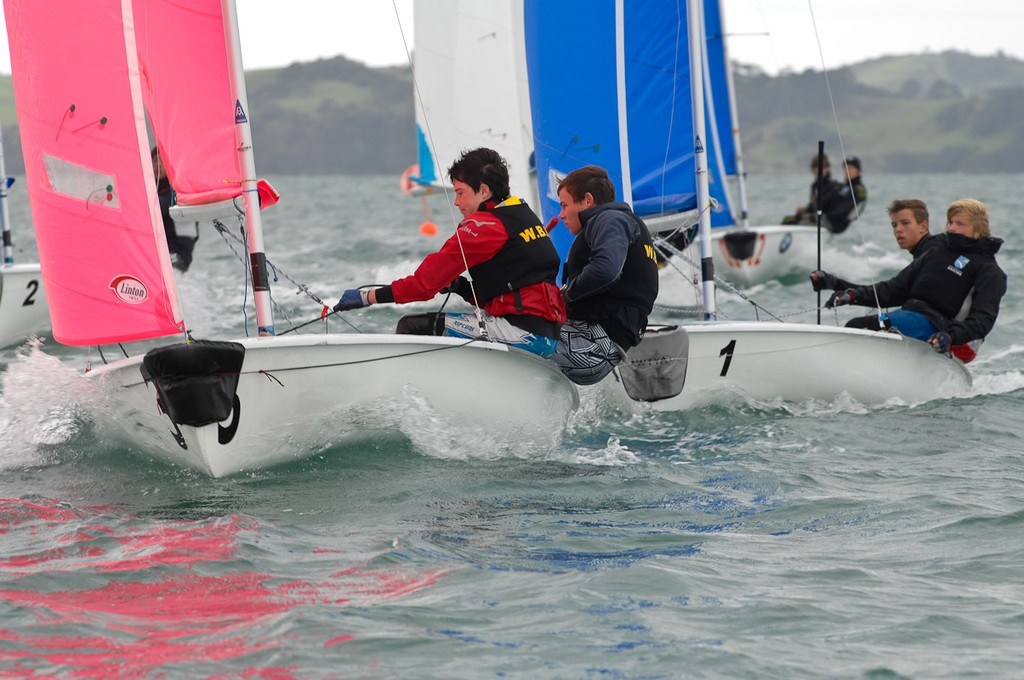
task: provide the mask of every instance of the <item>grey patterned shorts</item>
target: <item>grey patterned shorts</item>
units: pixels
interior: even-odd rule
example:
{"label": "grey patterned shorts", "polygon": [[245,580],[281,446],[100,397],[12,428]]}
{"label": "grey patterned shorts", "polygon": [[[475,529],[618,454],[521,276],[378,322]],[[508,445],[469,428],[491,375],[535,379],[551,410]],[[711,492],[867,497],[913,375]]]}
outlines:
{"label": "grey patterned shorts", "polygon": [[555,352],[548,358],[560,368],[564,375],[576,384],[585,385],[595,384],[605,377],[619,363],[625,358],[626,352],[609,338],[600,324],[577,320],[569,320],[562,325],[560,336]]}

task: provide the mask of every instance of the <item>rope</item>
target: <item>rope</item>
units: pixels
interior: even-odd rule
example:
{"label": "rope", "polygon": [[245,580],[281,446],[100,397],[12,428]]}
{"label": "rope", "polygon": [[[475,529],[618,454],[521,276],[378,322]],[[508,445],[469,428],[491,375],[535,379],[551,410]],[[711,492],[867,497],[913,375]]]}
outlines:
{"label": "rope", "polygon": [[[695,269],[696,264],[689,256],[661,238],[654,241],[654,245],[665,257],[666,264],[670,265],[685,278],[685,274],[677,267],[671,261],[668,255],[676,255]],[[730,283],[721,278],[717,274],[713,276],[716,284],[739,297],[754,307],[755,313],[763,312],[772,318],[781,321],[781,317],[773,313],[749,297]],[[722,312],[718,310],[718,315],[727,318]],[[691,308],[682,307],[677,309],[686,310]],[[664,309],[671,309],[671,307],[660,307]],[[695,287],[699,294],[699,287]]]}
{"label": "rope", "polygon": [[[317,321],[324,321],[335,313],[327,313],[328,305],[318,296],[311,292],[308,285],[297,281],[267,258],[266,263],[271,268],[274,283],[280,281],[279,276],[283,277],[297,287],[296,295],[302,293],[319,304],[322,310],[318,318],[307,322],[296,325],[291,319],[286,310],[271,296],[271,301],[276,310],[280,312],[290,326],[287,330],[283,331],[278,335],[286,334],[309,325]],[[243,264],[245,272],[245,296],[243,300],[243,316],[245,320],[245,331],[248,338],[248,323],[245,308],[249,287],[249,261],[237,251],[232,243],[227,239],[228,235],[240,245],[244,246],[245,242],[244,238],[245,228],[239,217],[241,237],[231,233],[220,220],[213,220],[214,226],[233,253]],[[345,319],[347,324],[357,332],[361,331]]]}
{"label": "rope", "polygon": [[[396,1],[392,0],[393,7],[407,60],[412,78],[416,100],[420,103],[420,108],[424,113],[423,123],[426,130],[426,138],[434,158],[440,158],[434,140],[430,123],[426,115],[427,108],[423,105],[423,100],[412,56],[398,10]],[[464,269],[468,271],[469,267],[458,226],[462,221],[455,219],[453,200],[449,194],[449,187],[442,182],[441,186],[448,204],[449,215],[452,223],[456,224],[455,235],[463,261]],[[474,302],[474,312],[483,337],[489,339],[486,324],[480,310],[481,306],[472,278],[467,278]]]}
{"label": "rope", "polygon": [[[840,148],[840,152],[844,162],[847,156],[843,139],[841,128],[830,82],[828,69],[826,65],[812,5],[811,0],[808,0],[808,8],[811,18],[820,60],[828,94]],[[870,283],[874,299],[876,312],[881,323],[882,311],[875,282]],[[847,183],[854,205],[854,212],[858,221],[861,217],[853,188],[852,181],[847,178]],[[865,245],[866,241],[862,230],[858,230],[858,237],[862,246]]]}
{"label": "rope", "polygon": [[[301,370],[353,365],[386,361],[424,354],[455,349],[464,347],[475,342],[487,341],[480,338],[472,338],[456,345],[436,347],[379,357],[363,359],[351,361],[335,362],[315,365],[307,365],[278,369],[274,372],[283,372],[297,370]],[[265,373],[265,371],[255,371],[258,373]]]}
{"label": "rope", "polygon": [[473,338],[461,343],[448,346],[434,347],[389,355],[380,357],[320,364],[278,368],[272,373],[264,369],[249,371],[242,371],[235,373],[222,373],[218,375],[263,375],[283,386],[283,383],[273,374],[301,370],[317,369],[373,363],[383,361],[387,361],[436,352],[458,349],[475,343],[487,341],[481,338]]}

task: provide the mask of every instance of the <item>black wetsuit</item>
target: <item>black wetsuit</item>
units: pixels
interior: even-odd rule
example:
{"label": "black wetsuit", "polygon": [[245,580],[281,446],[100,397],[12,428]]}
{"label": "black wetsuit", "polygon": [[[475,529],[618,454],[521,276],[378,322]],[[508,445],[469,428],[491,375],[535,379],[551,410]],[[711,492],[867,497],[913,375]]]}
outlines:
{"label": "black wetsuit", "polygon": [[834,183],[835,192],[825,194],[822,208],[824,220],[823,224],[830,232],[836,234],[844,232],[859,215],[859,211],[867,200],[867,190],[859,176],[846,183]]}
{"label": "black wetsuit", "polygon": [[[994,258],[1004,241],[990,236],[974,239],[958,234],[946,232],[935,236],[936,242],[893,278],[873,285],[850,288],[855,304],[874,305],[881,307],[896,307],[925,316],[937,330],[949,333],[953,346],[986,337],[997,319],[1001,299],[1007,290],[1007,278]],[[964,319],[956,319],[969,295],[973,296],[969,311]]]}

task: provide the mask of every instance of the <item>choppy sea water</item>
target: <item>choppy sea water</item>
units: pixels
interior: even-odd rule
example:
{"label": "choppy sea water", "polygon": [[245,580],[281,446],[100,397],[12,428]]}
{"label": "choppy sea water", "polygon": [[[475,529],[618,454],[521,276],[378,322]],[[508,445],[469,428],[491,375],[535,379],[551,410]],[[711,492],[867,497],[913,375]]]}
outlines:
{"label": "choppy sea water", "polygon": [[[620,410],[586,399],[557,452],[495,451],[464,439],[439,448],[398,434],[368,446],[334,448],[293,464],[217,480],[131,454],[97,438],[82,407],[90,398],[80,372],[101,359],[96,350],[62,347],[49,338],[0,352],[0,677],[181,678],[514,677],[577,678],[1015,678],[1024,666],[1024,516],[1022,295],[1015,279],[1024,258],[1017,232],[1022,177],[962,175],[879,176],[865,173],[871,199],[864,220],[850,233],[825,245],[824,266],[848,278],[887,278],[908,260],[893,245],[884,206],[895,197],[927,199],[937,231],[950,200],[971,195],[989,203],[994,233],[1008,240],[998,258],[1011,279],[999,321],[974,364],[972,394],[917,404],[735,402],[674,414]],[[443,199],[402,198],[395,177],[274,178],[285,200],[264,214],[268,255],[277,267],[278,329],[316,317],[320,305],[294,291],[293,279],[331,303],[344,288],[405,276],[441,240],[419,234],[425,211],[446,233],[454,219]],[[197,337],[237,336],[243,328],[242,268],[226,240],[206,229],[191,270],[179,278],[186,312]],[[750,188],[754,221],[772,222],[804,199],[808,181],[799,176],[757,179]],[[807,321],[817,303],[804,278],[743,291],[780,317]],[[20,259],[33,259],[22,181],[10,197]],[[390,330],[401,310],[377,307],[346,317],[360,330]],[[718,304],[732,318],[752,318],[753,311],[738,295],[722,294]]]}

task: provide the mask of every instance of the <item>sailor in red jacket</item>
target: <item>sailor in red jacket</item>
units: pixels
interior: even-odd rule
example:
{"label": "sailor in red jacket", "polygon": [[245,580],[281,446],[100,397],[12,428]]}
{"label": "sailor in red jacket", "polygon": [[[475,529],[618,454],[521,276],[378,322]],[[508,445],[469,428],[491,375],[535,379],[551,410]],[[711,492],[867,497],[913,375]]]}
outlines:
{"label": "sailor in red jacket", "polygon": [[[455,193],[454,204],[464,216],[454,233],[438,251],[427,256],[412,275],[379,288],[346,290],[334,310],[343,311],[378,303],[404,303],[428,300],[444,290],[455,292],[484,313],[430,313],[404,316],[398,323],[397,332],[472,338],[487,337],[546,357],[554,352],[565,310],[556,279],[561,261],[539,217],[520,198],[510,195],[506,162],[498,153],[485,147],[465,152],[448,171]],[[469,279],[459,275],[468,270]]]}

